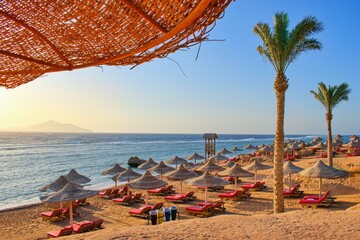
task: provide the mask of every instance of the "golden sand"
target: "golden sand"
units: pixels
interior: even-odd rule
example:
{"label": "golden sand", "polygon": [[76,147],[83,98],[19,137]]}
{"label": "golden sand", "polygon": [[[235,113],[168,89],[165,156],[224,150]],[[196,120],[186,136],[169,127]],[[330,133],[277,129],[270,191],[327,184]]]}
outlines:
{"label": "golden sand", "polygon": [[[360,157],[344,158],[335,158],[335,165],[351,172],[350,177],[343,179],[323,179],[323,191],[330,190],[333,196],[337,197],[336,204],[328,208],[313,209],[309,208],[301,208],[298,199],[285,199],[285,213],[273,214],[271,170],[259,171],[261,177],[267,183],[269,190],[258,192],[252,192],[251,199],[238,202],[225,201],[226,213],[217,213],[214,217],[204,218],[189,216],[185,211],[185,207],[189,205],[196,205],[204,200],[204,192],[198,190],[194,187],[183,184],[183,192],[194,190],[197,197],[195,201],[184,204],[165,203],[164,207],[177,206],[181,219],[160,224],[155,226],[149,225],[146,219],[130,217],[127,211],[142,205],[137,203],[131,206],[118,205],[109,200],[94,197],[87,200],[92,204],[79,208],[80,216],[75,217],[74,221],[91,220],[102,217],[105,221],[103,225],[104,229],[81,234],[75,234],[61,239],[202,239],[293,239],[297,238],[306,239],[316,238],[321,239],[345,239],[349,238],[360,239]],[[59,229],[69,224],[68,218],[63,221],[53,223],[42,220],[40,213],[49,210],[44,204],[0,213],[0,239],[46,239],[48,231]],[[318,179],[310,179],[303,177],[294,176],[293,184],[299,183],[306,194],[318,194]],[[313,157],[298,160],[293,164],[305,168],[315,163],[318,159]],[[164,197],[158,196],[150,196],[150,203],[156,203],[160,201],[164,201]],[[217,192],[209,192],[209,201],[218,201]],[[179,191],[179,182],[168,182],[173,185]],[[225,189],[232,189],[234,185],[228,185]],[[252,179],[243,179],[248,182]]]}

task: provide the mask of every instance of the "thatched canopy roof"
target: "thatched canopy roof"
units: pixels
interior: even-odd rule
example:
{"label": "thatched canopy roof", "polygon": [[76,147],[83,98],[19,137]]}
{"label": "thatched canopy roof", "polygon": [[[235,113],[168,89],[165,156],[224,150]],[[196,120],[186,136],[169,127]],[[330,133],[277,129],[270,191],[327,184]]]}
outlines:
{"label": "thatched canopy roof", "polygon": [[0,47],[0,87],[13,88],[31,81],[46,73],[104,65],[122,66],[127,65],[137,65],[159,57],[165,57],[169,54],[181,48],[186,48],[207,40],[209,30],[232,0],[95,0],[81,1],[77,0],[51,1],[25,1],[3,0],[0,5]]}

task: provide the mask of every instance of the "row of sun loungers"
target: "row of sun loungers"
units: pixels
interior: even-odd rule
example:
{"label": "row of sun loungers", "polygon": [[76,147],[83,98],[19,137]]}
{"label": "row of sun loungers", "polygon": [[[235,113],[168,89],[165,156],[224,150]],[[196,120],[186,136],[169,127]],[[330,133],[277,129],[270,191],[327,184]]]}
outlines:
{"label": "row of sun loungers", "polygon": [[175,194],[170,196],[166,196],[165,199],[165,201],[172,202],[179,202],[181,203],[189,201],[196,199],[195,195],[194,197],[195,192],[193,191],[191,191],[186,194]]}
{"label": "row of sun loungers", "polygon": [[169,185],[164,187],[148,190],[148,193],[151,195],[161,195],[159,196],[170,194],[175,193],[175,190],[173,189],[173,185]]}
{"label": "row of sun loungers", "polygon": [[113,202],[123,205],[131,205],[131,204],[144,202],[144,199],[140,198],[142,197],[142,193],[137,193],[134,195],[127,195],[121,198],[117,198],[113,199]]}
{"label": "row of sun loungers", "polygon": [[104,191],[98,193],[98,196],[102,198],[107,198],[107,199],[115,197],[119,197],[127,194],[128,190],[128,187],[125,185],[122,189],[116,188],[111,189],[107,189]]}
{"label": "row of sun loungers", "polygon": [[73,233],[81,233],[86,232],[91,230],[95,230],[97,228],[101,229],[102,228],[101,226],[104,221],[102,220],[104,219],[96,219],[98,220],[91,221],[87,221],[87,220],[80,222],[75,222],[74,221],[73,226],[67,226],[61,229],[47,232],[47,235],[50,237],[58,238],[57,237],[69,235]]}

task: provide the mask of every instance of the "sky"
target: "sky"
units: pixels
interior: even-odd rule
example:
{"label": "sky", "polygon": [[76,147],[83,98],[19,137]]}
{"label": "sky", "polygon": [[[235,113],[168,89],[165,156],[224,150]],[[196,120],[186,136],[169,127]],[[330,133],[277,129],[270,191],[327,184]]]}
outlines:
{"label": "sky", "polygon": [[[310,93],[310,89],[316,91],[318,83],[322,81],[327,85],[339,85],[347,82],[351,91],[348,101],[342,102],[334,109],[332,122],[333,134],[360,134],[360,124],[360,35],[360,1],[354,0],[335,1],[321,0],[288,1],[282,0],[237,0],[229,5],[223,18],[218,20],[215,27],[210,33],[209,38],[216,41],[205,42],[188,50],[174,53],[163,59],[156,59],[132,69],[128,67],[94,67],[68,72],[52,73],[13,89],[0,88],[0,129],[22,127],[52,120],[62,123],[69,123],[98,132],[131,133],[196,133],[215,132],[221,134],[275,134],[276,107],[275,92],[273,88],[275,72],[271,63],[265,60],[256,50],[261,43],[259,37],[253,33],[253,27],[260,21],[273,26],[273,15],[280,10],[288,13],[291,29],[306,16],[313,15],[326,26],[324,31],[314,36],[323,44],[323,49],[302,54],[287,70],[286,75],[289,80],[289,87],[286,93],[284,134],[326,134],[325,109]],[[200,53],[196,61],[198,49]]]}

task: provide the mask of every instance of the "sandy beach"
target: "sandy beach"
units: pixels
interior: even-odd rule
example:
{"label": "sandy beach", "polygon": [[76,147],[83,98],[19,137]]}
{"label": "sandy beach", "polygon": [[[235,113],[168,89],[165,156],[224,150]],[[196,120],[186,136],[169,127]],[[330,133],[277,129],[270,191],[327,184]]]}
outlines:
{"label": "sandy beach", "polygon": [[[109,200],[93,197],[89,199],[90,205],[77,209],[81,216],[75,217],[74,221],[91,220],[98,218],[104,219],[103,229],[69,236],[62,239],[139,239],[143,238],[152,239],[166,238],[177,239],[232,239],[236,238],[245,239],[272,239],[297,238],[308,239],[312,238],[325,239],[333,239],[360,238],[360,228],[358,224],[360,213],[360,157],[336,157],[333,164],[350,172],[349,177],[338,179],[323,179],[323,191],[331,190],[332,195],[336,197],[336,202],[332,207],[315,209],[309,208],[302,208],[298,203],[298,199],[285,199],[285,213],[273,214],[271,169],[260,171],[259,178],[266,182],[268,188],[264,191],[252,192],[251,199],[238,202],[229,201],[225,202],[226,211],[209,218],[201,218],[187,215],[184,208],[189,205],[196,205],[204,200],[204,192],[199,190],[192,186],[183,185],[183,192],[194,190],[197,197],[195,201],[182,204],[165,202],[164,207],[176,206],[180,214],[180,220],[172,221],[153,226],[148,224],[148,220],[129,216],[128,210],[142,206],[138,203],[131,206],[118,205]],[[42,220],[40,213],[50,210],[45,204],[0,212],[1,239],[47,239],[47,231],[59,229],[69,224],[69,219],[53,223]],[[311,179],[294,175],[292,183],[299,183],[306,195],[318,193],[318,179]],[[319,159],[315,156],[295,160],[294,164],[304,168],[311,166]],[[151,196],[149,201],[153,204],[164,200],[163,196]],[[209,201],[219,200],[217,192],[209,192]],[[179,182],[167,181],[173,184],[178,192],[179,188]],[[234,185],[227,185],[224,190],[231,190]],[[253,179],[243,179],[243,183],[249,181]]]}

